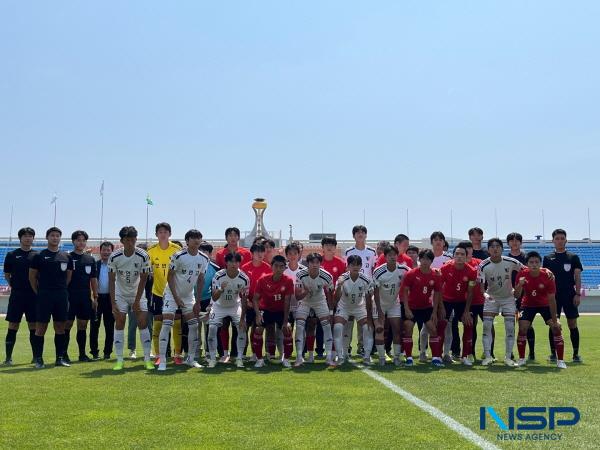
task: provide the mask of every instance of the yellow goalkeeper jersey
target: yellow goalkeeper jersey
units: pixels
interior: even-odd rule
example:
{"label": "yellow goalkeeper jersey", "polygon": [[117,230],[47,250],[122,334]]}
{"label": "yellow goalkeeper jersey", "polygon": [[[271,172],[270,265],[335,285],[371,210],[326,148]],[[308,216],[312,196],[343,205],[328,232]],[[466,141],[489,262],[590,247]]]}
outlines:
{"label": "yellow goalkeeper jersey", "polygon": [[167,276],[172,255],[182,248],[169,240],[169,244],[167,248],[163,250],[158,243],[155,244],[149,247],[147,252],[150,257],[153,273],[153,281],[152,294],[162,297],[167,283]]}

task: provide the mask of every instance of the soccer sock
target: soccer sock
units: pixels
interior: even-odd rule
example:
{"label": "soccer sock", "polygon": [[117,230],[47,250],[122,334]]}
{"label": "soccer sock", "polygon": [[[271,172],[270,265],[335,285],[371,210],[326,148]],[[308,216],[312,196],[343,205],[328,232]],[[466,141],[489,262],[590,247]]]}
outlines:
{"label": "soccer sock", "polygon": [[520,359],[524,359],[525,357],[527,340],[527,336],[528,335],[519,333],[517,339],[517,344],[519,356]]}
{"label": "soccer sock", "polygon": [[463,347],[462,352],[462,357],[468,357],[472,352],[473,340],[472,335],[473,337],[473,329],[472,325],[470,326],[464,326],[463,329],[462,343]]}
{"label": "soccer sock", "polygon": [[[271,356],[275,356],[276,349],[278,350],[280,355],[283,355],[283,340],[281,340],[281,347],[279,346],[280,342],[279,341],[278,330],[275,331],[275,336],[273,336],[268,333],[267,332],[266,347],[267,353]],[[261,353],[262,351],[262,344],[261,346]],[[275,340],[272,339],[275,338]],[[261,336],[262,338],[262,333]]]}
{"label": "soccer sock", "polygon": [[327,355],[327,359],[331,361],[333,342],[333,336],[330,321],[328,320],[321,320],[321,324],[323,331],[324,348]]}
{"label": "soccer sock", "polygon": [[534,327],[530,326],[527,332],[527,341],[529,348],[529,353],[532,357],[535,353],[535,334]]}
{"label": "soccer sock", "polygon": [[123,356],[124,344],[125,334],[124,330],[117,330],[115,327],[114,334],[114,345],[116,357],[118,362],[122,362],[123,360]]}
{"label": "soccer sock", "polygon": [[438,333],[443,339],[444,346],[443,353],[448,355],[451,353],[452,339],[453,338],[452,333],[452,325],[451,320],[448,320],[445,329],[444,328],[443,333]]}
{"label": "soccer sock", "polygon": [[188,340],[189,330],[189,326],[187,322],[182,319],[181,322],[181,354],[185,353],[186,355],[190,353],[189,350],[189,344]]}
{"label": "soccer sock", "polygon": [[[423,326],[419,334],[419,349],[421,353],[426,353],[427,348],[427,344],[429,337],[429,333],[426,326]],[[403,338],[403,343],[405,342]],[[411,337],[411,341],[412,343],[412,339]],[[408,353],[406,353],[407,355],[408,357]]]}
{"label": "soccer sock", "polygon": [[472,336],[473,334],[472,347],[472,355],[475,356],[475,349],[478,335],[477,332],[477,324],[474,320],[473,327],[473,331]]}
{"label": "soccer sock", "polygon": [[70,334],[71,330],[70,328],[68,329],[65,328],[64,335],[64,355],[67,355],[70,342]]}
{"label": "soccer sock", "polygon": [[227,326],[222,326],[219,332],[219,335],[224,354],[227,355],[229,354],[229,327]]}
{"label": "soccer sock", "polygon": [[263,357],[263,348],[264,342],[263,337],[263,333],[258,331],[258,327],[252,334],[252,347],[253,351],[258,359],[262,359]]}
{"label": "soccer sock", "polygon": [[44,336],[39,336],[35,335],[36,347],[36,357],[42,358],[43,357],[44,345]]}
{"label": "soccer sock", "polygon": [[432,356],[434,358],[440,358],[442,355],[442,339],[439,335],[434,337],[430,336],[429,339],[429,344],[431,348]]}
{"label": "soccer sock", "polygon": [[56,359],[62,358],[65,352],[65,334],[59,334],[55,333],[54,339],[56,355]]}
{"label": "soccer sock", "polygon": [[393,351],[394,357],[400,357],[402,351],[402,347],[401,344],[399,344],[393,343]]}
{"label": "soccer sock", "polygon": [[78,345],[79,352],[79,356],[84,356],[85,354],[86,338],[86,329],[80,330],[78,328],[76,336],[76,340]]}
{"label": "soccer sock", "polygon": [[515,338],[515,320],[514,315],[504,316],[505,336],[505,358],[511,358],[511,354],[513,353],[513,350]]}
{"label": "soccer sock", "polygon": [[35,329],[29,329],[29,337],[30,345],[32,349],[32,353],[35,358],[35,350],[36,342],[35,333]]}
{"label": "soccer sock", "polygon": [[173,321],[169,319],[165,319],[161,322],[162,324],[161,329],[159,335],[159,350],[158,354],[160,358],[161,362],[166,363],[166,353],[169,339],[169,335],[171,331],[173,325]]}
{"label": "soccer sock", "polygon": [[161,332],[163,321],[161,320],[154,319],[152,327],[152,335],[153,353],[156,355],[160,354],[159,341],[159,337]]}
{"label": "soccer sock", "polygon": [[208,338],[207,340],[210,358],[212,360],[216,359],[217,345],[217,337],[218,327],[210,323],[208,331]]}
{"label": "soccer sock", "polygon": [[376,347],[379,359],[385,359],[386,355],[385,350],[385,344],[376,344]]}
{"label": "soccer sock", "polygon": [[140,329],[140,339],[142,343],[142,345],[144,356],[144,361],[149,361],[150,359],[151,345],[152,341],[151,334],[148,328],[146,327],[142,329]]}
{"label": "soccer sock", "polygon": [[363,344],[364,348],[364,356],[366,357],[370,357],[373,346],[373,342],[374,340],[372,331],[366,323],[362,325]]}
{"label": "soccer sock", "polygon": [[246,332],[239,329],[239,323],[235,326],[237,330],[237,357],[238,359],[242,359],[244,354],[244,350],[247,342]]}
{"label": "soccer sock", "polygon": [[[578,327],[577,327],[570,329],[570,339],[572,344],[573,350],[573,355],[576,356],[579,354],[579,341],[580,339]],[[558,353],[558,348],[557,351]]]}
{"label": "soccer sock", "polygon": [[344,346],[344,324],[340,323],[335,323],[333,329],[334,338],[335,344],[336,349],[341,349],[337,351],[339,360],[341,361],[345,352],[342,349],[348,348]]}
{"label": "soccer sock", "polygon": [[182,349],[182,322],[181,318],[179,318],[174,320],[173,327],[173,337],[174,351],[176,356],[181,355]]}
{"label": "soccer sock", "polygon": [[494,353],[495,341],[495,328],[492,320],[491,336],[490,355],[493,357],[495,357]]}
{"label": "soccer sock", "polygon": [[402,341],[403,343],[403,347],[407,358],[412,356],[413,341],[412,337],[403,337]]}
{"label": "soccer sock", "polygon": [[[344,324],[344,338],[343,342],[344,346],[344,352],[346,352],[350,347],[352,339],[353,333],[353,327],[354,323],[353,321],[349,321]],[[359,341],[359,347],[361,343]]]}
{"label": "soccer sock", "polygon": [[[560,330],[559,330],[557,334],[553,336],[554,343],[558,360],[564,360],[564,342],[562,334]],[[577,328],[574,329],[577,330]]]}
{"label": "soccer sock", "polygon": [[312,352],[314,351],[315,343],[315,335],[307,335],[306,338],[306,344],[307,350],[308,352]]}
{"label": "soccer sock", "polygon": [[199,344],[199,334],[198,329],[199,331],[198,319],[193,318],[187,321],[188,331],[188,349],[187,356],[192,360],[195,358],[197,349]]}
{"label": "soccer sock", "polygon": [[291,333],[289,334],[283,334],[283,346],[284,352],[283,354],[285,359],[290,359],[292,355],[293,349],[293,341]]}
{"label": "soccer sock", "polygon": [[483,338],[482,338],[484,350],[484,356],[487,358],[491,356],[492,335],[493,319],[492,317],[484,317],[483,322]]}
{"label": "soccer sock", "polygon": [[304,319],[297,319],[296,322],[295,338],[296,356],[297,360],[300,360],[302,358],[302,354],[304,347],[304,343],[305,323],[306,323]]}
{"label": "soccer sock", "polygon": [[554,335],[551,328],[549,328],[548,333],[549,341],[551,352],[552,355],[556,355],[556,351],[554,343]]}
{"label": "soccer sock", "polygon": [[[278,351],[280,355],[284,354],[285,351],[284,346],[284,338],[282,330],[278,327],[276,327],[276,346]],[[269,354],[274,355],[274,350],[272,353],[270,349],[268,349],[269,353]]]}
{"label": "soccer sock", "polygon": [[12,354],[16,341],[17,330],[8,329],[5,343],[6,349],[6,359],[8,360],[12,359]]}

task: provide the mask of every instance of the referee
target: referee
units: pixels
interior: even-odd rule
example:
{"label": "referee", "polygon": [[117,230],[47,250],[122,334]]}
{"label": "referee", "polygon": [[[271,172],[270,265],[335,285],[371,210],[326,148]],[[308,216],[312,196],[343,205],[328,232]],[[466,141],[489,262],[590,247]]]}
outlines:
{"label": "referee", "polygon": [[56,351],[56,366],[70,367],[63,359],[63,355],[65,348],[65,324],[68,312],[68,292],[67,287],[71,279],[73,261],[68,253],[59,251],[59,245],[61,240],[62,232],[58,227],[50,227],[45,234],[49,246],[34,256],[29,272],[29,278],[32,289],[37,295],[37,319],[35,337],[34,355],[35,367],[39,369],[44,368],[43,354],[44,338],[51,316],[53,320],[55,335],[54,339]]}
{"label": "referee", "polygon": [[23,315],[25,315],[30,334],[30,343],[33,351],[35,338],[36,316],[36,298],[29,282],[29,269],[33,258],[38,252],[31,250],[35,232],[32,228],[27,227],[19,229],[18,236],[20,243],[20,248],[13,250],[6,255],[4,263],[4,275],[11,288],[6,319],[9,323],[5,344],[6,352],[5,365],[11,365],[13,348],[16,342],[16,337]]}
{"label": "referee", "polygon": [[95,260],[91,255],[85,253],[89,234],[82,230],[78,230],[72,233],[71,239],[75,249],[69,254],[72,261],[72,278],[68,287],[69,297],[69,304],[68,317],[65,329],[65,339],[63,359],[67,364],[71,363],[68,353],[70,338],[70,331],[77,317],[77,331],[76,338],[78,346],[80,362],[88,362],[92,360],[85,354],[87,325],[92,316],[93,311],[97,309],[98,291],[97,268]]}

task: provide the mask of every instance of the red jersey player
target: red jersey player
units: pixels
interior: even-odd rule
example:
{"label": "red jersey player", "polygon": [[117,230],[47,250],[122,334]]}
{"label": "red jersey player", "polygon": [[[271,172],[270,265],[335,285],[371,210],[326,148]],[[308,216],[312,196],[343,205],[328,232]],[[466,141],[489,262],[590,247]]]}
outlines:
{"label": "red jersey player", "polygon": [[533,251],[528,253],[525,260],[527,267],[518,272],[514,295],[518,297],[523,293],[519,315],[519,332],[517,342],[519,355],[518,366],[526,365],[525,353],[527,338],[527,332],[536,315],[540,314],[546,324],[550,326],[552,332],[557,355],[557,367],[563,369],[567,367],[564,361],[564,341],[562,336],[560,324],[557,318],[557,312],[555,296],[556,288],[554,277],[547,271],[541,269],[542,258],[538,252]]}
{"label": "red jersey player", "polygon": [[[414,266],[412,258],[408,256],[406,252],[410,243],[408,236],[402,234],[398,234],[395,238],[394,242],[394,246],[398,251],[398,256],[397,260],[399,264],[403,264],[409,267],[409,268],[413,268]],[[384,252],[379,255],[379,256],[376,262],[376,267],[380,267],[382,265],[388,263]]]}
{"label": "red jersey player", "polygon": [[437,311],[439,307],[441,297],[442,281],[440,271],[430,268],[435,256],[430,249],[420,250],[419,257],[420,266],[409,271],[403,278],[401,288],[403,303],[404,329],[403,346],[407,356],[406,361],[407,366],[413,366],[412,350],[413,342],[412,336],[415,323],[420,323],[428,328],[429,335],[429,343],[432,350],[432,365],[440,367],[444,366],[441,357],[441,342],[436,329],[437,321]]}

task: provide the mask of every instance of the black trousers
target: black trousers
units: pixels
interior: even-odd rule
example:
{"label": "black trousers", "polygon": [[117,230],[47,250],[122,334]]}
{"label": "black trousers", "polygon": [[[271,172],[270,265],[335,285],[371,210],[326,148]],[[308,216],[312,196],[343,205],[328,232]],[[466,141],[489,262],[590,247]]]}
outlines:
{"label": "black trousers", "polygon": [[105,338],[103,354],[109,356],[112,352],[114,333],[114,324],[115,320],[112,311],[110,296],[109,294],[99,294],[97,310],[92,316],[90,335],[90,350],[93,355],[99,354],[98,341],[99,332],[101,321],[103,322],[105,333]]}

